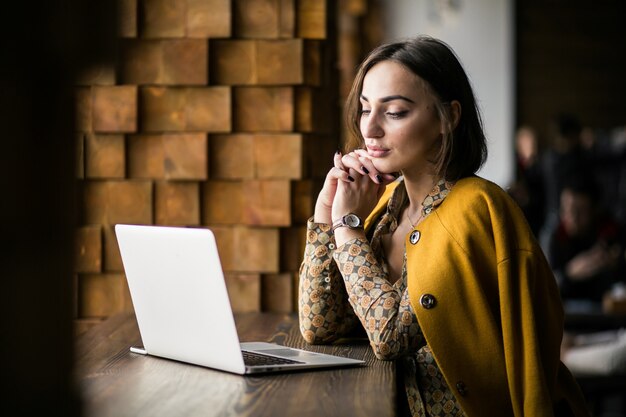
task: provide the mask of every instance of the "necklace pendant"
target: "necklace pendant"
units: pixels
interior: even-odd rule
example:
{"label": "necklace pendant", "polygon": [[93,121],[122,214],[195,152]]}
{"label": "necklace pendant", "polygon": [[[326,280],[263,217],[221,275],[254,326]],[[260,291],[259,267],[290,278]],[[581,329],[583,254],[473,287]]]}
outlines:
{"label": "necklace pendant", "polygon": [[421,235],[420,231],[416,230],[414,230],[410,235],[409,240],[412,245],[415,245],[420,239]]}

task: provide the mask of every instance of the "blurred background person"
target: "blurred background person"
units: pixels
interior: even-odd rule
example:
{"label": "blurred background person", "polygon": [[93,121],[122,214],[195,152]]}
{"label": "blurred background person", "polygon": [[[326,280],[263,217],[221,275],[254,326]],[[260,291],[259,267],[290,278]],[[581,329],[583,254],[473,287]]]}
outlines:
{"label": "blurred background person", "polygon": [[580,143],[581,125],[577,117],[566,114],[555,117],[551,122],[549,128],[550,135],[548,148],[542,157],[541,166],[541,175],[545,192],[545,218],[539,238],[542,246],[546,251],[548,244],[549,235],[558,222],[561,193],[567,180],[581,173],[587,173],[591,172],[588,159]]}
{"label": "blurred background person", "polygon": [[529,126],[521,126],[517,131],[515,138],[515,146],[516,166],[515,181],[509,188],[509,193],[516,201],[520,206],[535,236],[538,237],[544,221],[545,213],[545,194],[540,162],[539,141],[535,130]]}
{"label": "blurred background person", "polygon": [[560,211],[557,225],[550,234],[549,241],[548,258],[557,278],[564,301],[571,300],[600,302],[604,294],[616,283],[625,280],[623,231],[621,226],[600,204],[600,193],[596,184],[587,174],[583,173],[572,177],[564,186],[560,194]]}

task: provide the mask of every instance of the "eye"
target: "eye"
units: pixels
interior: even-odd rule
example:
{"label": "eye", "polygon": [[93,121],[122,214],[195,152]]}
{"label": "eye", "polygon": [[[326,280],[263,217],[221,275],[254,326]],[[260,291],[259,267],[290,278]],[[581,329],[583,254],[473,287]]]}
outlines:
{"label": "eye", "polygon": [[407,115],[408,111],[391,112],[389,111],[385,113],[388,116],[393,119],[400,119]]}
{"label": "eye", "polygon": [[362,108],[364,109],[361,109],[360,113],[362,116],[367,115],[368,115],[372,112],[370,111],[372,110],[368,109]]}

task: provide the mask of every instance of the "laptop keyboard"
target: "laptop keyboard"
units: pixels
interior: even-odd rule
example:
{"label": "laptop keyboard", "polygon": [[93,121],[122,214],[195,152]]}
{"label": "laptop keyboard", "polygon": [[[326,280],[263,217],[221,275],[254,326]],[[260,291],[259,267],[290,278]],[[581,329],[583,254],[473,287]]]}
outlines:
{"label": "laptop keyboard", "polygon": [[245,365],[252,366],[275,365],[289,364],[293,364],[304,363],[302,362],[288,359],[284,358],[280,358],[272,356],[264,355],[247,351],[242,351],[243,356]]}

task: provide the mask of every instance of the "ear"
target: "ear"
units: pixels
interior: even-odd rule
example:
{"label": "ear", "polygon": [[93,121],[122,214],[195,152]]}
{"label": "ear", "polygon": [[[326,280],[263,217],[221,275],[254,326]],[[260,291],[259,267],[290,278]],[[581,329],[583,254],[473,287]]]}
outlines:
{"label": "ear", "polygon": [[462,110],[460,102],[456,100],[453,100],[450,104],[451,111],[452,127],[453,131],[456,128],[460,120]]}
{"label": "ear", "polygon": [[[460,102],[454,99],[449,105],[450,109],[450,121],[451,123],[450,130],[453,131],[455,130],[460,120],[462,110]],[[447,133],[447,126],[444,126],[442,122],[441,130],[441,134]]]}

